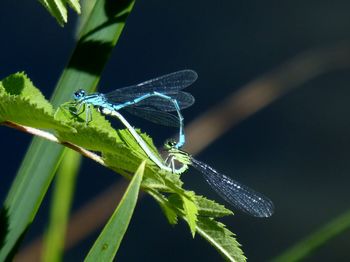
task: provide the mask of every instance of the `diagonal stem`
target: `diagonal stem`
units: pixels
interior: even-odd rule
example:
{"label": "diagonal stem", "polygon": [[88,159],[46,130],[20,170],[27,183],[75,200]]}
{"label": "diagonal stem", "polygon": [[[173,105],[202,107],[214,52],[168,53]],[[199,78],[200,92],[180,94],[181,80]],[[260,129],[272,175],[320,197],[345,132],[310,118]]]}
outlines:
{"label": "diagonal stem", "polygon": [[55,143],[60,144],[69,148],[77,152],[86,157],[91,159],[100,164],[103,166],[107,167],[107,166],[102,158],[98,155],[81,147],[76,145],[69,142],[60,141],[58,138],[51,133],[38,129],[22,125],[17,124],[9,121],[5,121],[1,123],[1,124],[18,130],[38,137],[48,140]]}

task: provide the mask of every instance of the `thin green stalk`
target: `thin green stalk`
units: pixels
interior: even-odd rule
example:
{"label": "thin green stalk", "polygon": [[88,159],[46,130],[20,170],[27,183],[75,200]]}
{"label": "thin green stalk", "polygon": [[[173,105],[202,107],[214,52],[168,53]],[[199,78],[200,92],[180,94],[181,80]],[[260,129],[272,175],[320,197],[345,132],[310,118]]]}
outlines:
{"label": "thin green stalk", "polygon": [[304,239],[297,243],[275,258],[271,261],[278,262],[284,262],[299,261],[304,259],[318,248],[325,244],[332,239],[350,228],[350,211],[348,211],[337,217]]}
{"label": "thin green stalk", "polygon": [[68,219],[75,187],[76,179],[81,160],[80,154],[79,154],[72,150],[68,150],[65,154],[57,174],[55,184],[51,205],[50,222],[45,237],[43,254],[42,261],[62,261],[62,256],[64,248],[65,239]]}
{"label": "thin green stalk", "polygon": [[[79,88],[83,88],[89,91],[93,91],[98,83],[101,73],[108,59],[113,48],[117,42],[124,27],[126,19],[133,7],[134,1],[116,1],[98,0],[88,20],[83,26],[80,38],[69,62],[57,84],[56,88],[51,101],[56,106],[70,99],[72,93]],[[1,211],[1,217],[2,235],[0,239],[0,243],[3,243],[0,252],[0,261],[11,260],[26,231],[32,222],[45,195],[60,162],[63,152],[63,147],[40,139],[34,138],[30,146],[13,183]]]}

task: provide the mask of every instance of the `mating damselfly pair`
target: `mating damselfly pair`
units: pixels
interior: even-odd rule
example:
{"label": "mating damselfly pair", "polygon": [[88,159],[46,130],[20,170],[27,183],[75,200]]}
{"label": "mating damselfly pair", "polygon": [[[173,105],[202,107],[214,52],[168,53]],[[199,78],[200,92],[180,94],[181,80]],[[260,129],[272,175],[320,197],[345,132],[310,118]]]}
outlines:
{"label": "mating damselfly pair", "polygon": [[[256,217],[268,217],[272,215],[274,207],[271,200],[259,193],[220,173],[208,165],[194,158],[189,154],[180,149],[185,143],[184,120],[180,110],[191,106],[194,102],[194,98],[190,93],[181,91],[197,80],[197,74],[192,70],[182,70],[146,81],[139,84],[134,85],[117,89],[109,93],[104,94],[100,93],[87,94],[84,90],[80,89],[74,93],[74,97],[76,109],[76,113],[79,114],[85,111],[85,120],[87,123],[91,120],[91,107],[95,107],[103,114],[117,117],[126,127],[149,158],[160,168],[171,172],[180,174],[186,170],[189,164],[200,172],[211,187],[225,200],[234,207]],[[175,127],[179,127],[179,136],[178,141],[165,143],[165,148],[169,154],[165,161],[160,159],[152,153],[143,139],[119,112],[121,109],[157,124]],[[179,168],[175,167],[175,160],[183,165]],[[169,113],[176,111],[177,115]]]}

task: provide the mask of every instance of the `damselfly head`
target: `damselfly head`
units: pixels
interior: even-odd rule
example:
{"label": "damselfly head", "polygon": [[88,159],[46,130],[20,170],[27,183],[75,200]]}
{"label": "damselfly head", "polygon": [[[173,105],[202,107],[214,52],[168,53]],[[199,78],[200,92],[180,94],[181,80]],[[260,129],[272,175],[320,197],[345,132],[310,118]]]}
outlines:
{"label": "damselfly head", "polygon": [[85,97],[86,93],[85,90],[81,89],[77,90],[74,94],[74,96],[73,96],[75,100],[78,100],[84,97]]}
{"label": "damselfly head", "polygon": [[175,147],[176,143],[176,141],[171,139],[170,139],[166,141],[164,145],[164,148],[167,150],[169,150]]}

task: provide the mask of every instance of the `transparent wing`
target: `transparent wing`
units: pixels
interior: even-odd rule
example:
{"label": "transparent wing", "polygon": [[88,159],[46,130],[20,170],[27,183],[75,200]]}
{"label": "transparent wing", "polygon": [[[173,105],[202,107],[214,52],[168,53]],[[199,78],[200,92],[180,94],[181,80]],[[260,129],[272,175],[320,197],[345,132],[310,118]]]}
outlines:
{"label": "transparent wing", "polygon": [[272,215],[274,211],[274,206],[271,200],[263,195],[236,181],[218,172],[214,169],[206,164],[191,157],[192,162],[192,166],[202,173],[207,182],[214,190],[219,195],[230,204],[234,207],[243,211],[253,216],[258,217],[268,217]]}
{"label": "transparent wing", "polygon": [[176,72],[161,76],[144,82],[139,84],[126,87],[118,89],[109,93],[105,94],[106,99],[111,102],[121,103],[135,99],[151,92],[157,92],[171,95],[175,95],[181,90],[187,87],[196,81],[197,77],[198,77],[196,72],[192,70],[182,70]]}
{"label": "transparent wing", "polygon": [[179,118],[175,115],[169,113],[156,110],[151,108],[145,107],[135,108],[137,107],[124,107],[126,108],[122,108],[127,112],[142,118],[154,123],[166,126],[174,127],[178,128],[180,123]]}
{"label": "transparent wing", "polygon": [[[153,107],[159,110],[167,112],[176,111],[176,109],[173,103],[172,102],[161,97],[155,97],[157,96],[153,97],[150,97],[137,103],[138,104],[133,105],[135,108],[143,106],[148,106]],[[180,91],[179,93],[173,94],[167,94],[171,97],[176,100],[178,104],[180,109],[184,109],[191,106],[195,101],[194,97],[189,93]]]}

